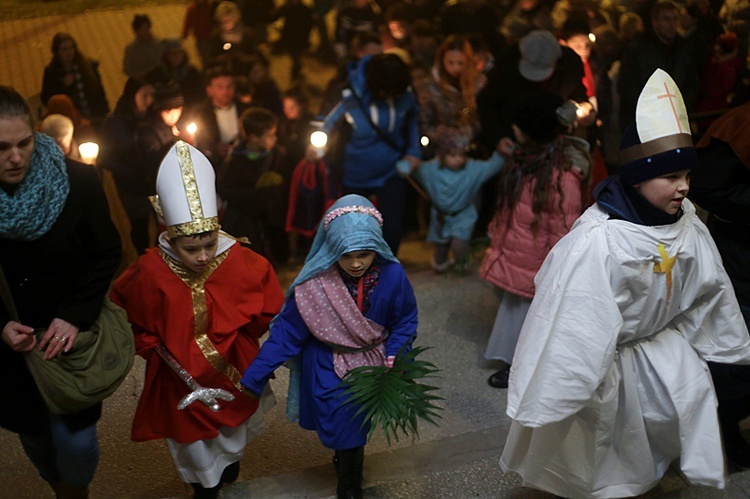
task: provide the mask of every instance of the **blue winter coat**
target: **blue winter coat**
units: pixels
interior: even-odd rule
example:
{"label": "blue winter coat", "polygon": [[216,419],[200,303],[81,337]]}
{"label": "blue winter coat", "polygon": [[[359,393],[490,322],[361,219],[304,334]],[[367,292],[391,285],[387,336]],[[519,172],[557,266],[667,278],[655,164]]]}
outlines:
{"label": "blue winter coat", "polygon": [[[293,294],[290,294],[282,311],[273,322],[268,340],[264,342],[258,355],[243,376],[242,384],[254,393],[260,394],[273,372],[287,360],[301,353],[300,406],[299,423],[302,428],[316,431],[325,446],[332,449],[347,449],[365,445],[369,426],[362,428],[362,414],[353,420],[353,415],[359,406],[345,405],[346,398],[342,396],[341,380],[334,371],[332,348],[314,337],[302,319]],[[395,356],[404,344],[412,341],[417,329],[417,304],[413,291],[401,264],[381,261],[378,281],[370,296],[370,307],[364,315],[387,329],[390,333],[386,342],[386,356]]]}
{"label": "blue winter coat", "polygon": [[[375,189],[381,187],[393,176],[397,174],[395,163],[406,155],[421,157],[419,125],[419,109],[417,97],[410,88],[397,99],[375,100],[365,84],[365,70],[372,56],[366,56],[353,64],[348,76],[349,84],[342,92],[342,99],[325,118],[323,130],[330,133],[340,119],[346,119],[352,128],[350,139],[345,146],[343,163],[344,167],[344,186],[359,189]],[[365,114],[366,108],[374,124],[391,138],[398,150],[383,139],[371,126]]]}

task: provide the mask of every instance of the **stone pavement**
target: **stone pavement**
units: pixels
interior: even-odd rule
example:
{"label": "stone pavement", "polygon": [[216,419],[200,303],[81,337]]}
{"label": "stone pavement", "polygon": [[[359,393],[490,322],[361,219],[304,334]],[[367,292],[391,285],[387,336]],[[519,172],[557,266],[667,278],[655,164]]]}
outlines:
{"label": "stone pavement", "polygon": [[[493,291],[476,276],[435,276],[429,268],[429,246],[415,236],[405,242],[399,255],[414,286],[420,306],[420,337],[417,343],[435,347],[423,354],[443,371],[436,382],[441,388],[444,411],[439,427],[421,425],[420,440],[403,440],[390,447],[378,432],[367,447],[365,498],[544,498],[550,495],[521,487],[518,476],[502,474],[497,463],[510,422],[505,415],[505,391],[491,388],[484,381],[496,368],[481,359],[497,306]],[[177,36],[185,4],[176,4],[94,12],[65,17],[59,16],[0,22],[0,84],[12,85],[31,100],[40,92],[43,69],[50,59],[50,40],[57,31],[70,31],[85,54],[101,61],[100,71],[112,106],[126,81],[120,70],[122,51],[131,38],[130,21],[135,12],[150,13],[157,36]],[[256,498],[330,498],[336,486],[330,451],[322,447],[315,434],[288,422],[284,416],[287,375],[283,368],[272,383],[279,403],[268,415],[266,432],[247,446],[239,482],[225,488],[221,495],[223,499]],[[143,380],[143,363],[139,358],[129,377],[104,406],[104,415],[98,427],[101,444],[100,466],[91,488],[92,499],[147,499],[189,497],[191,491],[178,480],[164,442],[133,443],[129,438],[130,426]],[[0,430],[0,499],[32,499],[53,497],[26,458],[15,435]],[[688,486],[678,473],[671,469],[658,488],[644,497],[701,498],[723,498],[736,499],[750,497],[750,473],[731,474],[726,491]],[[316,85],[325,82],[333,70],[307,59],[304,72]],[[284,88],[288,83],[288,58],[273,57],[272,72]],[[281,282],[289,284],[297,269],[291,268],[280,271]],[[187,44],[192,57],[195,53],[191,44]]]}

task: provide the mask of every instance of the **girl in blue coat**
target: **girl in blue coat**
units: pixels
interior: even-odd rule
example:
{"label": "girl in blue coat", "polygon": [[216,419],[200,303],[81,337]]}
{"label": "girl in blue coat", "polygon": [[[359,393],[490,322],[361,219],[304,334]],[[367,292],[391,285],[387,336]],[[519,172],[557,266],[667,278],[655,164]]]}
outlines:
{"label": "girl in blue coat", "polygon": [[369,424],[362,427],[363,415],[354,416],[359,406],[347,404],[340,381],[349,370],[362,366],[392,366],[394,358],[402,346],[411,344],[417,331],[417,305],[413,290],[403,269],[382,236],[382,216],[366,198],[358,195],[349,195],[341,198],[329,209],[321,222],[310,253],[300,273],[290,287],[282,312],[272,322],[270,336],[243,377],[242,384],[251,392],[259,395],[274,371],[290,358],[299,359],[299,369],[291,370],[289,407],[298,400],[299,408],[288,407],[287,412],[291,419],[297,418],[301,427],[316,431],[325,446],[335,450],[335,462],[339,478],[337,496],[348,498],[361,497],[363,459]]}

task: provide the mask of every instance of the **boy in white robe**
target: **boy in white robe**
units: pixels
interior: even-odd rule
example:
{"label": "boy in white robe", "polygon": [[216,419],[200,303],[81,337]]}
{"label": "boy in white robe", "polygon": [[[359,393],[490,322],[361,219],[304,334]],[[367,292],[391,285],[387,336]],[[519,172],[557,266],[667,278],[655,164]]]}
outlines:
{"label": "boy in white robe", "polygon": [[595,191],[596,204],[587,210],[550,253],[535,279],[536,294],[523,327],[510,374],[507,413],[513,420],[500,463],[503,469],[520,473],[524,484],[565,497],[621,497],[641,494],[658,484],[671,462],[679,458],[681,470],[691,483],[724,488],[725,470],[714,392],[706,362],[750,363],[750,339],[731,285],[711,237],[686,196],[689,185],[689,172],[697,163],[681,93],[667,73],[657,69],[639,97],[636,122],[623,134],[621,173],[602,182]]}

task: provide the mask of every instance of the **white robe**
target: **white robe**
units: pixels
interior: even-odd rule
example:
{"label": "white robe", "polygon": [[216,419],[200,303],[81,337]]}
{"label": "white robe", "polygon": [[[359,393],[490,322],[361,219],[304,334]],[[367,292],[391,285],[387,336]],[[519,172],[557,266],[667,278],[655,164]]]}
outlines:
{"label": "white robe", "polygon": [[[716,408],[717,403],[706,360],[728,363],[750,363],[750,339],[732,288],[713,241],[689,201],[685,200],[683,217],[672,225],[647,227],[609,218],[596,204],[587,210],[549,254],[536,278],[536,294],[523,327],[512,364],[506,413],[513,419],[500,464],[504,470],[518,471],[526,485],[567,497],[621,497],[642,494],[658,483],[672,460],[679,458],[682,472],[692,483],[724,488],[725,470]],[[659,242],[673,260],[670,291],[668,281],[658,247]]]}

